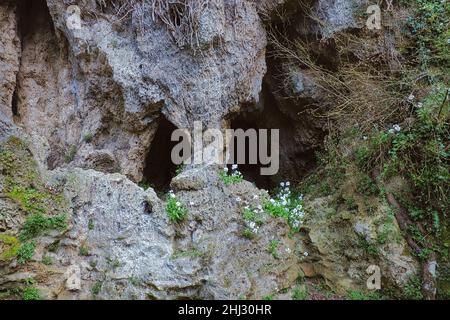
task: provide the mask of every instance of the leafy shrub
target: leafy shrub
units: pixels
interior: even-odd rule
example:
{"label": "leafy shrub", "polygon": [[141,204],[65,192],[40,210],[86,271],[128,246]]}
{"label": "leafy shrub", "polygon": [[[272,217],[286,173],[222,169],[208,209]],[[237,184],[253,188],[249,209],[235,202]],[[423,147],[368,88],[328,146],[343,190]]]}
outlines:
{"label": "leafy shrub", "polygon": [[188,211],[177,198],[173,192],[174,191],[170,191],[169,196],[166,207],[166,211],[171,222],[179,222],[183,221],[186,217],[188,213]]}
{"label": "leafy shrub", "polygon": [[33,188],[25,188],[21,186],[14,186],[11,191],[8,192],[7,195],[9,198],[19,203],[22,209],[30,213],[45,213],[45,207],[44,202],[46,198],[46,194],[44,194]]}
{"label": "leafy shrub", "polygon": [[40,300],[42,299],[40,293],[38,289],[31,286],[29,286],[25,288],[23,292],[23,300]]}
{"label": "leafy shrub", "polygon": [[37,213],[30,216],[28,216],[23,226],[19,237],[21,241],[25,241],[36,237],[44,233],[45,231],[53,229],[59,230],[63,230],[67,228],[66,221],[66,214],[61,214],[53,217],[45,216],[41,213]]}
{"label": "leafy shrub", "polygon": [[406,178],[414,188],[413,194],[417,208],[434,208],[441,212],[449,212],[450,206],[448,195],[450,182],[450,171],[448,170],[449,152],[447,146],[448,137],[450,133],[448,121],[443,121],[442,118],[448,110],[443,110],[443,105],[446,99],[447,91],[441,88],[434,91],[425,99],[423,104],[417,111],[417,120],[413,125],[410,130],[403,132],[395,137],[392,142],[392,147],[389,152],[389,160],[385,166],[383,174],[388,177],[394,173],[399,174]]}
{"label": "leafy shrub", "polygon": [[304,288],[295,288],[293,291],[292,295],[292,299],[295,300],[306,300],[308,297],[308,291]]}
{"label": "leafy shrub", "polygon": [[101,281],[96,281],[91,289],[91,291],[93,295],[93,296],[97,296],[100,292],[102,288],[103,282]]}
{"label": "leafy shrub", "polygon": [[275,197],[272,198],[264,203],[264,209],[270,214],[275,217],[281,217],[287,220],[287,221],[290,226],[294,231],[298,231],[303,221],[304,217],[304,213],[303,208],[304,204],[303,195],[296,195],[291,191],[289,182],[283,182],[279,185],[281,186]]}
{"label": "leafy shrub", "polygon": [[421,290],[422,286],[422,283],[419,277],[415,276],[412,276],[408,281],[406,285],[405,284],[404,292],[405,298],[412,300],[419,300],[423,299],[423,295]]}
{"label": "leafy shrub", "polygon": [[25,243],[21,245],[17,252],[17,262],[22,265],[31,260],[35,252],[36,245],[34,241],[26,243]]}
{"label": "leafy shrub", "polygon": [[358,181],[357,184],[356,188],[358,192],[364,195],[368,196],[377,195],[379,192],[378,187],[368,175],[362,175]]}
{"label": "leafy shrub", "polygon": [[87,246],[83,245],[81,247],[80,245],[79,251],[79,255],[82,256],[89,256],[89,248]]}
{"label": "leafy shrub", "polygon": [[223,170],[222,169],[219,173],[219,177],[225,185],[229,185],[234,184],[241,182],[243,178],[242,174],[238,171],[238,169],[237,165],[234,165],[233,164],[231,174],[226,166]]}
{"label": "leafy shrub", "polygon": [[75,158],[77,151],[77,147],[75,145],[71,145],[67,151],[64,157],[64,159],[65,163],[69,163],[73,161]]}
{"label": "leafy shrub", "polygon": [[279,258],[278,253],[279,241],[277,240],[271,240],[269,243],[268,250],[275,259],[277,259]]}
{"label": "leafy shrub", "polygon": [[415,53],[420,59],[421,64],[425,67],[432,65],[436,65],[445,68],[449,68],[449,58],[450,54],[448,40],[450,35],[448,27],[448,18],[450,15],[450,4],[448,1],[434,0],[415,0],[411,2],[415,8],[413,16],[408,19],[408,30],[410,35],[415,41]]}
{"label": "leafy shrub", "polygon": [[86,133],[83,137],[83,141],[87,143],[88,143],[92,142],[93,138],[93,135],[90,133]]}

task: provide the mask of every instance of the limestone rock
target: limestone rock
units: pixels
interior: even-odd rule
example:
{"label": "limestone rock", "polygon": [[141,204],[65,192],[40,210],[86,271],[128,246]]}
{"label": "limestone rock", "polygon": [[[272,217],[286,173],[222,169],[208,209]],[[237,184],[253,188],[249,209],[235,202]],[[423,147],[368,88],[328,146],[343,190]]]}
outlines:
{"label": "limestone rock", "polygon": [[187,170],[178,175],[172,180],[171,185],[172,188],[178,190],[200,190],[206,187],[208,181],[203,169],[190,169],[192,170]]}
{"label": "limestone rock", "polygon": [[81,290],[81,271],[80,266],[76,265],[71,265],[67,270],[65,274],[67,278],[66,283],[66,289],[70,291],[76,291]]}
{"label": "limestone rock", "polygon": [[389,216],[387,207],[380,205],[373,216],[365,216],[361,213],[354,213],[347,216],[345,210],[333,209],[331,198],[316,198],[308,203],[308,219],[306,225],[311,243],[309,252],[317,252],[316,256],[319,260],[315,265],[315,271],[326,279],[328,284],[343,295],[349,290],[365,290],[367,275],[364,271],[371,265],[376,265],[380,267],[384,286],[399,289],[404,287],[411,276],[417,274],[419,267],[418,262],[410,254],[406,243],[394,218]]}

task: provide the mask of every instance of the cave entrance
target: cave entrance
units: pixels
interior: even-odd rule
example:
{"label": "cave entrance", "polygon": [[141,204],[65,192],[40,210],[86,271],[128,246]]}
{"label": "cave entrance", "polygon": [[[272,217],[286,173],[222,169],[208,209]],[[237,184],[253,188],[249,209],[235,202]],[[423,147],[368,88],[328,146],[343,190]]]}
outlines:
{"label": "cave entrance", "polygon": [[27,37],[39,31],[40,28],[44,28],[47,30],[54,30],[53,21],[50,14],[45,0],[22,0],[18,1],[17,8],[18,32],[23,44],[23,40]]}
{"label": "cave entrance", "polygon": [[178,128],[174,125],[163,116],[161,116],[159,122],[158,128],[156,132],[149,151],[145,160],[143,184],[150,186],[158,192],[164,192],[170,190],[170,183],[172,179],[176,174],[177,165],[174,164],[171,159],[171,154],[173,147],[179,142],[171,141],[172,132]]}
{"label": "cave entrance", "polygon": [[[317,163],[316,158],[317,151],[321,150],[325,132],[319,127],[311,127],[310,120],[298,116],[296,110],[299,106],[293,101],[282,101],[283,105],[280,104],[280,100],[274,96],[273,89],[265,78],[261,94],[260,102],[256,105],[250,105],[242,106],[240,111],[229,116],[229,127],[234,130],[241,129],[245,130],[250,129],[279,129],[279,170],[277,174],[270,176],[265,176],[260,174],[260,169],[267,166],[260,163],[239,165],[239,170],[243,175],[245,179],[254,183],[257,187],[269,190],[273,189],[278,186],[281,181],[289,181],[294,184],[298,183],[309,173],[316,168]],[[246,145],[246,157],[248,161],[249,147],[248,142]]]}
{"label": "cave entrance", "polygon": [[[258,156],[259,154],[260,138],[258,132],[259,129],[272,129],[267,127],[264,118],[264,111],[247,106],[252,110],[246,110],[245,112],[234,115],[230,120],[230,128],[234,130],[242,129],[245,132],[252,129],[256,130],[256,146],[252,146],[256,149]],[[245,179],[254,183],[258,188],[271,189],[276,182],[274,182],[273,176],[261,175],[261,168],[264,167],[260,162],[259,155],[256,164],[250,164],[250,138],[245,138],[245,164],[239,164],[238,169],[243,175]],[[234,148],[233,152],[234,156],[233,162],[237,162],[236,160],[238,151],[237,140],[234,136],[232,145]],[[270,136],[270,132],[268,133],[269,145],[268,149],[270,154],[270,143],[271,145]],[[228,165],[230,171],[232,165]],[[242,108],[246,109],[248,108],[244,107]]]}

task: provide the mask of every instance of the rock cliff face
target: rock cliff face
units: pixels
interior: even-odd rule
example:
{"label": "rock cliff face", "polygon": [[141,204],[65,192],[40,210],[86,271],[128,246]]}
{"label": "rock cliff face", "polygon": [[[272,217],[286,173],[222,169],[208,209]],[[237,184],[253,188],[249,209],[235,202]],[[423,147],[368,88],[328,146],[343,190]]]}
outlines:
{"label": "rock cliff face", "polygon": [[[294,285],[299,275],[322,278],[338,293],[345,294],[347,290],[366,288],[366,268],[373,263],[381,266],[385,282],[401,288],[417,268],[417,262],[410,256],[396,224],[390,235],[399,242],[386,244],[380,262],[359,251],[346,250],[346,245],[354,246],[366,232],[377,233],[377,224],[387,209],[380,204],[376,215],[368,219],[360,212],[351,217],[326,199],[310,200],[308,224],[300,233],[292,233],[284,220],[267,216],[254,239],[242,237],[246,227],[242,215],[244,204],[259,207],[270,195],[247,181],[226,186],[218,177],[216,166],[188,167],[181,172],[159,161],[170,155],[170,131],[175,128],[192,128],[195,120],[210,128],[281,128],[281,172],[272,180],[257,180],[252,167],[244,174],[259,186],[271,187],[282,178],[298,180],[315,165],[314,152],[320,149],[327,130],[325,120],[315,118],[307,111],[321,102],[321,92],[305,70],[293,69],[269,54],[267,29],[280,23],[277,11],[284,5],[300,18],[290,31],[297,36],[319,35],[325,39],[335,32],[358,26],[350,13],[351,1],[318,0],[306,3],[327,23],[325,27],[306,20],[301,24],[302,10],[292,1],[261,1],[239,0],[181,1],[164,9],[159,1],[111,1],[7,0],[0,3],[0,182],[0,248],[3,253],[0,265],[0,293],[22,285],[24,279],[33,278],[44,299],[148,299],[198,298],[213,299],[262,298]],[[35,252],[26,265],[4,253],[18,251],[22,227],[30,213],[66,214],[67,228],[35,234]],[[156,193],[170,187],[190,213],[182,224],[170,222],[166,213],[167,199]],[[70,4],[80,8],[81,26],[68,25]],[[279,80],[289,77],[293,98],[280,91]],[[142,181],[156,184],[159,190],[144,189],[137,184]],[[329,219],[328,210],[336,210],[337,217]],[[333,50],[331,45],[322,48],[326,55]]]}

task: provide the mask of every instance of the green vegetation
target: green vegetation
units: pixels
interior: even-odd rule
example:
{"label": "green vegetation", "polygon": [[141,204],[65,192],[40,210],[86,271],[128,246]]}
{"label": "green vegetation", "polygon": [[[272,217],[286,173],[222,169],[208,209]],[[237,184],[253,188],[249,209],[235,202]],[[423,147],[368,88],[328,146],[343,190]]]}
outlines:
{"label": "green vegetation", "polygon": [[25,241],[39,236],[45,232],[49,230],[58,230],[62,231],[67,228],[66,221],[66,214],[61,214],[57,216],[52,217],[46,216],[40,213],[36,213],[28,216],[23,226],[19,237],[21,241]]}
{"label": "green vegetation", "polygon": [[82,256],[89,256],[90,252],[89,254],[89,248],[87,246],[83,245],[81,247],[80,245],[79,251],[79,255]]}
{"label": "green vegetation", "polygon": [[177,176],[178,175],[181,174],[183,171],[185,167],[185,165],[183,164],[179,165],[178,165],[175,172]]}
{"label": "green vegetation", "polygon": [[241,182],[242,180],[243,182],[243,177],[241,173],[238,171],[237,166],[233,165],[233,168],[230,174],[228,167],[223,169],[219,172],[219,177],[222,182],[226,185],[236,184]]}
{"label": "green vegetation", "polygon": [[269,301],[274,300],[275,296],[275,294],[270,294],[268,295],[264,297],[263,296],[263,300],[265,300]]}
{"label": "green vegetation", "polygon": [[11,191],[7,192],[7,196],[13,200],[19,203],[23,210],[30,213],[41,213],[45,211],[42,204],[45,199],[46,195],[37,191],[33,188],[26,188],[19,186],[14,186]]}
{"label": "green vegetation", "polygon": [[53,263],[53,259],[49,256],[43,256],[42,261],[43,264],[46,265],[52,265]]}
{"label": "green vegetation", "polygon": [[[16,202],[20,209],[20,212],[26,215],[25,222],[20,231],[18,238],[4,234],[0,235],[0,240],[5,248],[1,254],[0,259],[5,260],[11,259],[17,257],[18,264],[24,264],[31,260],[35,252],[36,244],[32,239],[39,236],[52,229],[63,230],[66,228],[66,214],[59,214],[65,205],[65,201],[61,193],[57,187],[50,187],[43,184],[38,173],[36,164],[26,144],[21,140],[13,136],[0,146],[0,170],[2,174],[3,180],[4,193],[9,201]],[[52,212],[52,215],[47,215],[47,212]]]}
{"label": "green vegetation", "polygon": [[77,151],[77,147],[75,145],[71,145],[68,149],[64,157],[64,160],[67,164],[73,161],[75,158]]}
{"label": "green vegetation", "polygon": [[93,137],[92,133],[86,133],[83,137],[83,141],[87,143],[91,143],[93,139]]}
{"label": "green vegetation", "polygon": [[20,264],[24,264],[30,260],[31,260],[35,252],[36,245],[34,241],[30,241],[32,242],[28,242],[21,245],[17,252],[17,262]]}
{"label": "green vegetation", "polygon": [[368,175],[364,174],[362,174],[357,184],[356,189],[358,192],[364,195],[369,196],[374,196],[378,195],[379,191],[377,186],[374,182]]}
{"label": "green vegetation", "polygon": [[360,245],[363,249],[368,255],[372,255],[374,256],[378,254],[379,252],[378,248],[376,244],[369,241],[363,236],[361,236],[363,235],[359,236]]}
{"label": "green vegetation", "polygon": [[448,18],[450,15],[450,4],[448,1],[434,0],[415,0],[407,2],[413,5],[415,9],[414,15],[409,18],[408,23],[408,30],[415,43],[412,49],[412,53],[419,58],[422,69],[425,69],[433,65],[439,66],[443,68],[450,68],[449,62],[450,52],[448,42],[450,35],[450,31],[448,27]]}
{"label": "green vegetation", "polygon": [[274,197],[264,202],[264,209],[271,215],[275,217],[280,217],[285,219],[293,231],[298,231],[301,226],[303,222],[304,216],[304,204],[303,195],[295,191],[291,191],[289,182],[283,183],[282,181],[281,186]]}
{"label": "green vegetation", "polygon": [[166,206],[166,211],[170,221],[173,222],[179,222],[183,221],[186,217],[188,213],[188,210],[184,206],[177,198],[173,192],[171,191],[168,198]]}
{"label": "green vegetation", "polygon": [[292,293],[292,299],[295,300],[306,300],[308,297],[308,292],[306,288],[297,288],[299,287],[295,288],[294,289]]}
{"label": "green vegetation", "polygon": [[91,217],[88,222],[88,230],[93,230],[95,225],[94,226],[94,221]]}
{"label": "green vegetation", "polygon": [[15,237],[4,234],[0,234],[0,240],[6,248],[1,254],[0,256],[0,260],[8,260],[16,256],[17,256],[18,252],[20,248],[20,241]]}
{"label": "green vegetation", "polygon": [[278,249],[280,242],[277,240],[271,240],[269,243],[268,250],[271,255],[276,259],[279,259],[278,253]]}
{"label": "green vegetation", "polygon": [[28,286],[24,289],[23,294],[23,300],[40,300],[42,299],[39,291],[37,288],[30,286]]}
{"label": "green vegetation", "polygon": [[95,282],[91,289],[91,292],[94,297],[98,295],[101,291],[103,283],[104,282],[100,281],[101,280]]}
{"label": "green vegetation", "polygon": [[243,237],[248,239],[250,240],[255,238],[255,234],[251,229],[247,228],[245,228],[242,233],[242,235]]}
{"label": "green vegetation", "polygon": [[108,266],[113,270],[117,269],[121,264],[119,259],[108,256],[106,259]]}
{"label": "green vegetation", "polygon": [[141,183],[140,181],[138,185],[140,185],[138,186],[145,190],[149,189],[149,188],[153,186],[149,183],[145,181],[141,181]]}
{"label": "green vegetation", "polygon": [[415,300],[419,300],[423,299],[423,295],[421,290],[422,288],[422,282],[419,277],[415,276],[412,276],[408,281],[408,282],[405,287],[404,291],[405,297],[406,299]]}

